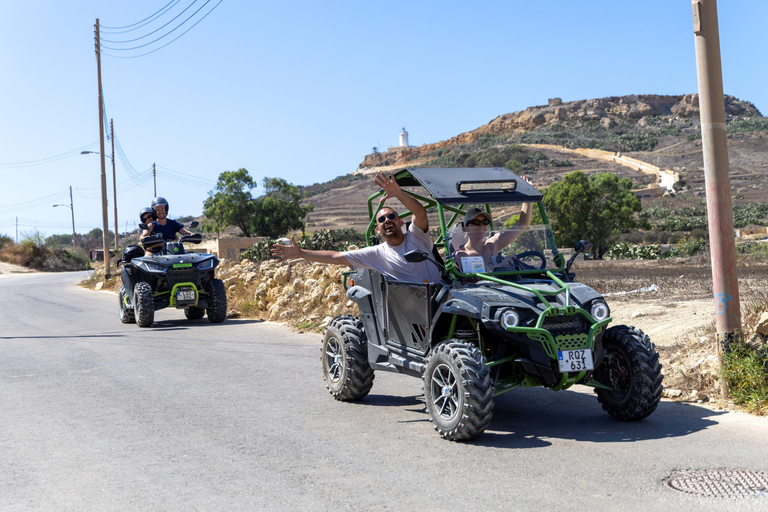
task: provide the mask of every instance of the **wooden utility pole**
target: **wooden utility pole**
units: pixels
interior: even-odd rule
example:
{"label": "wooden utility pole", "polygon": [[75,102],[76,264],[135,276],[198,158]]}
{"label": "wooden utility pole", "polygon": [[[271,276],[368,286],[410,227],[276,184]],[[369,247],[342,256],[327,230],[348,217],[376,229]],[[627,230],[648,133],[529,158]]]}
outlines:
{"label": "wooden utility pole", "polygon": [[114,207],[115,239],[115,255],[117,256],[119,252],[118,219],[117,199],[116,188],[116,181],[114,145],[114,140],[113,121],[114,120],[110,119],[110,136],[112,152],[111,157],[112,162],[113,178],[113,191],[114,195],[113,199]]}
{"label": "wooden utility pole", "polygon": [[73,236],[72,241],[73,247],[76,245],[75,240],[76,233],[75,228],[74,212],[73,205],[72,186],[69,187],[70,191],[70,203],[72,220]]}
{"label": "wooden utility pole", "polygon": [[[721,365],[724,353],[729,352],[731,344],[740,341],[742,332],[732,208],[727,147],[727,138],[716,0],[692,0],[703,154],[707,206],[718,346]],[[721,394],[728,395],[727,383],[721,378]]]}
{"label": "wooden utility pole", "polygon": [[157,197],[156,184],[156,172],[155,163],[153,163],[153,169],[152,167],[153,174],[154,192],[154,196],[152,197]]}
{"label": "wooden utility pole", "polygon": [[101,182],[102,200],[103,234],[103,244],[105,275],[105,280],[111,278],[110,265],[108,231],[107,192],[106,176],[104,128],[103,100],[101,74],[100,51],[100,40],[99,19],[96,19],[95,26],[95,48],[97,64],[98,98],[98,104],[100,135]]}

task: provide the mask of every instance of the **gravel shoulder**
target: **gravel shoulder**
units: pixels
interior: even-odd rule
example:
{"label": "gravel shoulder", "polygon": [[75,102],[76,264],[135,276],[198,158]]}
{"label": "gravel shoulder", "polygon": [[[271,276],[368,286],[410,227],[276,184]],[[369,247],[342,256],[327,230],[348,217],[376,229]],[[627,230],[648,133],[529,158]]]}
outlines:
{"label": "gravel shoulder", "polygon": [[13,274],[32,273],[36,272],[36,271],[24,266],[19,265],[0,261],[0,277],[5,277],[9,276]]}

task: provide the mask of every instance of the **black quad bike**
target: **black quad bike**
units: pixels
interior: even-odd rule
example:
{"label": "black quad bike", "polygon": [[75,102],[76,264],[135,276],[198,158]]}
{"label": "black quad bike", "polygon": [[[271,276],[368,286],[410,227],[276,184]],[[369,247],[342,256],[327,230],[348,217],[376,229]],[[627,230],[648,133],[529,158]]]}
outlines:
{"label": "black quad bike", "polygon": [[[155,311],[168,307],[183,309],[186,317],[191,320],[201,319],[207,312],[210,322],[219,323],[225,321],[227,309],[226,289],[222,281],[213,276],[219,261],[214,254],[186,253],[183,243],[200,243],[203,237],[199,234],[181,236],[179,241],[167,242],[160,237],[152,236],[140,240],[143,247],[135,245],[127,246],[118,265],[122,264],[121,276],[122,282],[119,291],[119,316],[122,323],[135,323],[140,327],[148,327],[153,324]],[[144,256],[146,249],[157,251],[150,256]],[[194,228],[197,223],[193,222],[189,227]],[[140,227],[145,230],[146,225],[142,223]]]}
{"label": "black quad bike", "polygon": [[[660,400],[663,380],[658,353],[646,334],[624,324],[610,327],[610,310],[604,298],[596,290],[575,281],[570,269],[578,253],[591,251],[591,243],[580,241],[568,262],[555,246],[552,230],[541,202],[542,194],[515,174],[505,168],[407,168],[395,173],[395,180],[430,211],[437,211],[441,234],[435,245],[444,249],[445,263],[437,250],[430,254],[416,250],[405,255],[407,260],[419,265],[438,265],[442,274],[442,282],[416,283],[397,281],[369,268],[345,274],[347,297],[357,303],[361,317],[343,316],[335,318],[326,327],[321,352],[322,368],[329,392],[339,401],[362,400],[372,388],[375,370],[395,372],[422,378],[426,409],[440,436],[461,442],[475,438],[487,428],[493,415],[494,397],[517,388],[540,386],[557,391],[579,384],[593,387],[604,410],[615,420],[632,421],[643,419],[655,410]],[[475,226],[464,228],[463,219],[470,207],[480,205],[490,216],[491,206],[536,202],[543,223],[512,234],[494,228],[492,223],[481,236]],[[498,237],[508,242],[489,263],[456,255],[471,236]],[[369,244],[377,243],[373,230],[382,191],[369,198]],[[421,187],[417,194],[410,187]]]}

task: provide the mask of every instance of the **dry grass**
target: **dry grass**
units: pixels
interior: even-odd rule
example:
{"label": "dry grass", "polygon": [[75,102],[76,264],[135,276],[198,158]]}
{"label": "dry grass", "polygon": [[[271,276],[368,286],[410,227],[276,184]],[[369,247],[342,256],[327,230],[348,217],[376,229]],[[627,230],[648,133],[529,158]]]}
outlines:
{"label": "dry grass", "polygon": [[85,270],[89,269],[90,265],[82,250],[70,252],[63,250],[52,250],[45,247],[40,247],[33,244],[22,243],[20,244],[10,243],[0,247],[0,261],[24,266],[35,270],[53,272]]}

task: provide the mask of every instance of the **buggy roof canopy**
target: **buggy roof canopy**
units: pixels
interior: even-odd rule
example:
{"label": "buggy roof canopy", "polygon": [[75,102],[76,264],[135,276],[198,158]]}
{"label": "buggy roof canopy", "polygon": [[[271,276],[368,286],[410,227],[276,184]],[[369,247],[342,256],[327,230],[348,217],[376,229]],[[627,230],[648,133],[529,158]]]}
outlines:
{"label": "buggy roof canopy", "polygon": [[423,186],[440,204],[453,205],[485,203],[499,203],[540,202],[543,194],[510,170],[500,167],[491,168],[405,168],[395,173],[397,183],[401,186]]}

